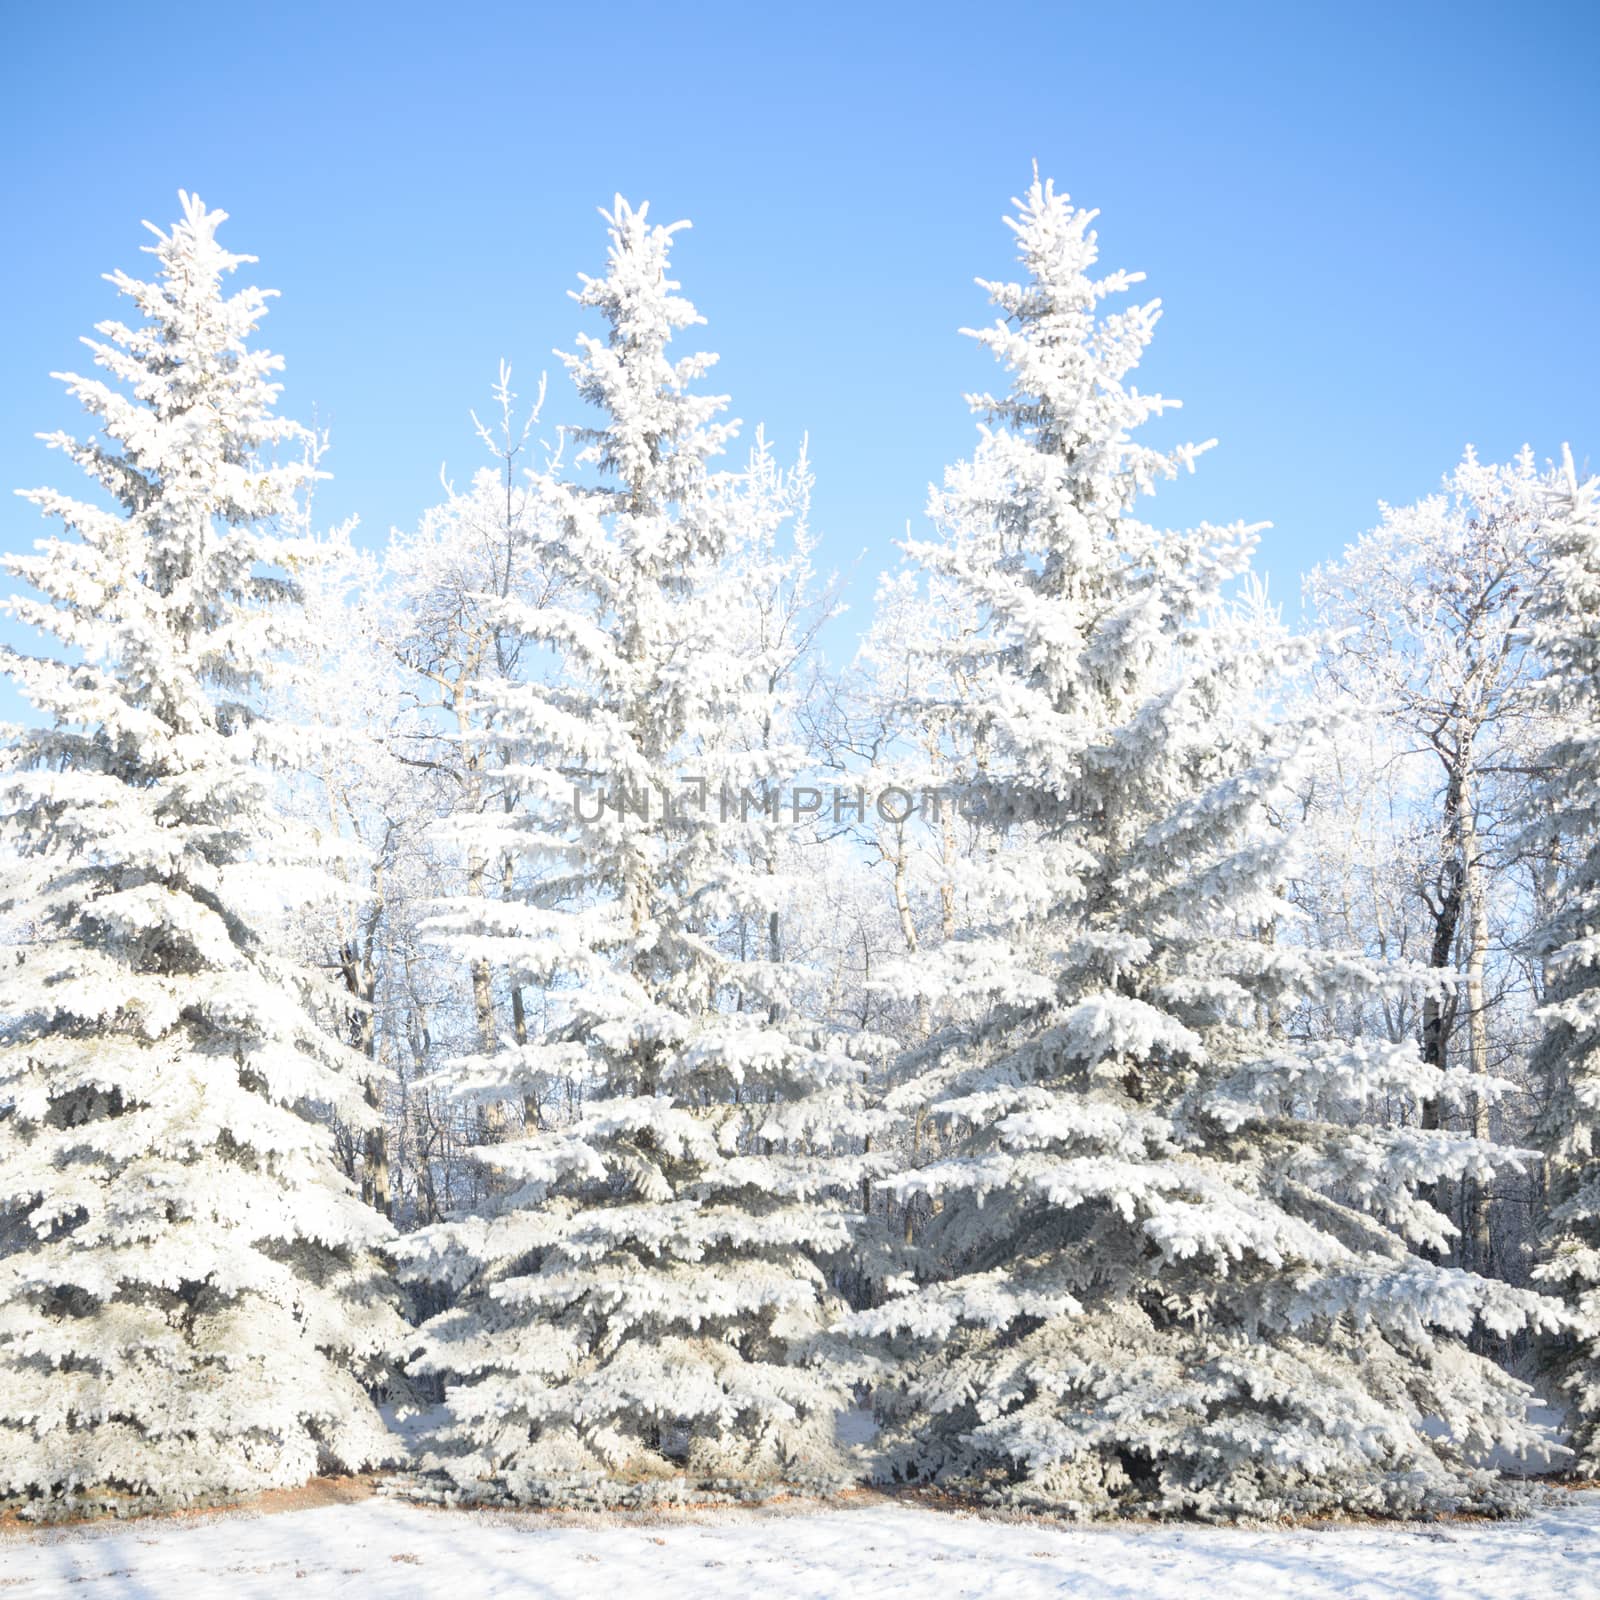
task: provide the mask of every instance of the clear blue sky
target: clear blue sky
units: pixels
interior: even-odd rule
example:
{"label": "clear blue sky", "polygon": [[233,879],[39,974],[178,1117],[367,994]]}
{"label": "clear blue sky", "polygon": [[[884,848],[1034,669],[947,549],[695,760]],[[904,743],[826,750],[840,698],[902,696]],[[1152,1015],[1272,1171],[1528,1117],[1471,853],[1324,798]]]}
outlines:
{"label": "clear blue sky", "polygon": [[[718,5],[48,6],[11,0],[0,72],[1,198],[10,243],[0,263],[0,485],[75,484],[73,469],[32,437],[77,417],[47,374],[84,359],[75,339],[114,308],[102,271],[142,266],[140,219],[171,220],[180,185],[233,213],[224,238],[261,258],[258,280],[283,291],[265,333],[288,360],[285,410],[332,427],[334,480],[318,501],[329,518],[358,511],[369,539],[410,522],[435,494],[441,461],[463,474],[479,461],[466,416],[507,356],[525,392],[550,368],[552,421],[575,414],[551,347],[569,348],[579,315],[564,292],[604,257],[598,207],[617,190],[695,225],[677,249],[678,275],[705,315],[736,414],[788,446],[810,431],[824,563],[851,571],[852,615],[830,642],[844,654],[908,517],[920,519],[927,484],[973,439],[962,390],[989,381],[986,359],[955,332],[987,315],[973,276],[1007,274],[1013,253],[999,219],[1035,159],[1082,203],[1098,207],[1106,263],[1144,269],[1167,311],[1143,385],[1182,397],[1184,433],[1221,439],[1193,485],[1167,499],[1170,519],[1271,519],[1261,558],[1279,598],[1297,603],[1299,572],[1372,523],[1375,503],[1427,493],[1470,441],[1491,458],[1516,450],[1600,456],[1595,374],[1600,344],[1600,223],[1595,204],[1600,4],[1110,4]],[[24,548],[39,532],[32,507],[0,500],[0,547]]]}

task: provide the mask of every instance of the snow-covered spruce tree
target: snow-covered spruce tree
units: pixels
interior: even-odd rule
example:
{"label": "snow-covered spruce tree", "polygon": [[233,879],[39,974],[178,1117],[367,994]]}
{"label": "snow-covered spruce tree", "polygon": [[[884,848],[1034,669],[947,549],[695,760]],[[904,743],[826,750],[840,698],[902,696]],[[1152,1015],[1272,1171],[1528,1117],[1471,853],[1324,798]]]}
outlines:
{"label": "snow-covered spruce tree", "polygon": [[321,1468],[356,1470],[391,1456],[390,1440],[363,1384],[405,1348],[393,1290],[371,1252],[390,1232],[338,1172],[316,1106],[364,1124],[358,1058],[315,1026],[322,978],[287,961],[289,913],[319,885],[311,831],[287,823],[270,766],[293,752],[291,730],[256,715],[292,631],[295,589],[282,566],[311,552],[282,533],[308,469],[271,461],[276,446],[298,452],[300,430],[273,415],[279,359],[247,344],[267,305],[259,289],[224,295],[224,277],[246,261],[216,241],[223,214],[184,194],[182,222],[155,236],[156,278],[110,277],[144,320],[102,323],[89,347],[113,383],[67,375],[65,383],[99,425],[91,441],[49,438],[94,480],[103,505],[36,490],[26,497],[70,532],[6,563],[40,598],[14,598],[10,615],[61,642],[52,656],[5,651],[3,665],[43,723],[10,730],[0,787],[10,910],[28,930],[0,970],[0,1492],[39,1515],[83,1507],[185,1503],[300,1482]]}
{"label": "snow-covered spruce tree", "polygon": [[1600,1475],[1600,602],[1600,479],[1578,480],[1569,451],[1544,533],[1549,578],[1534,630],[1535,644],[1546,664],[1546,704],[1562,731],[1543,760],[1545,775],[1533,799],[1532,843],[1570,861],[1558,891],[1558,911],[1538,937],[1547,975],[1545,1032],[1533,1063],[1546,1085],[1542,1130],[1551,1179],[1545,1239],[1535,1277],[1564,1294],[1575,1324],[1547,1345],[1551,1368],[1567,1399],[1576,1472]]}
{"label": "snow-covered spruce tree", "polygon": [[1472,1448],[1527,1439],[1526,1389],[1459,1342],[1477,1318],[1505,1332],[1549,1316],[1550,1302],[1426,1261],[1414,1248],[1441,1245],[1451,1225],[1415,1196],[1418,1183],[1506,1158],[1469,1136],[1355,1124],[1368,1096],[1449,1094],[1461,1080],[1423,1065],[1413,1044],[1310,1042],[1294,1028],[1296,1003],[1401,976],[1262,935],[1280,919],[1286,838],[1272,823],[1306,741],[1273,732],[1258,709],[1285,652],[1262,605],[1226,606],[1223,587],[1245,571],[1253,536],[1245,527],[1162,533],[1135,516],[1136,499],[1194,459],[1134,442],[1135,429],[1169,405],[1128,381],[1157,323],[1157,303],[1104,313],[1101,302],[1139,280],[1123,271],[1096,278],[1093,218],[1037,179],[1013,220],[1026,281],[985,285],[1002,318],[977,336],[1015,376],[1008,395],[973,399],[987,426],[972,460],[950,471],[930,510],[951,537],[910,547],[933,572],[970,589],[984,625],[956,650],[964,696],[920,707],[980,756],[961,788],[966,807],[998,835],[994,919],[902,964],[897,989],[938,1009],[916,1076],[891,1099],[908,1116],[927,1107],[944,1148],[890,1185],[938,1207],[918,1238],[925,1264],[883,1303],[840,1324],[878,1370],[884,1475],[932,1479],[1001,1500],[1082,1514],[1270,1515],[1352,1508],[1391,1514],[1494,1500],[1490,1479],[1464,1464]]}
{"label": "snow-covered spruce tree", "polygon": [[564,577],[558,602],[536,608],[500,601],[524,634],[522,682],[484,677],[475,692],[494,698],[495,766],[518,781],[519,805],[496,817],[484,853],[517,850],[536,890],[520,904],[487,898],[444,906],[437,925],[455,949],[552,990],[548,1022],[471,1067],[477,1084],[523,1095],[549,1074],[574,1078],[586,1092],[575,1121],[481,1151],[517,1185],[494,1214],[428,1228],[404,1242],[409,1272],[460,1291],[459,1303],[427,1324],[415,1373],[444,1375],[452,1423],[427,1461],[447,1497],[543,1502],[639,1500],[838,1477],[834,1419],[849,1392],[838,1374],[804,1365],[805,1344],[836,1312],[823,1266],[851,1244],[851,1223],[830,1196],[857,1189],[872,1158],[849,1154],[869,1126],[854,1104],[855,1065],[793,1018],[790,974],[763,947],[741,960],[725,936],[734,925],[764,928],[785,885],[771,870],[769,796],[787,757],[781,745],[755,738],[772,678],[736,614],[740,541],[767,517],[764,489],[747,496],[709,464],[731,435],[723,398],[694,392],[711,356],[670,357],[671,336],[701,321],[667,274],[672,233],[617,198],[607,272],[575,295],[609,330],[563,360],[601,422],[577,437],[600,483],[539,485],[554,513],[527,519],[546,570]]}

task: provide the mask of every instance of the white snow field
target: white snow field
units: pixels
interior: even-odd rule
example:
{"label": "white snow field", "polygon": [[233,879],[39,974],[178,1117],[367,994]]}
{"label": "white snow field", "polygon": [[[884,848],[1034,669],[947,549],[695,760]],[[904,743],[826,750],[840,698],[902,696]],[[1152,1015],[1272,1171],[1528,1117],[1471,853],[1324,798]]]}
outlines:
{"label": "white snow field", "polygon": [[0,1593],[10,1596],[69,1596],[76,1600],[239,1600],[280,1596],[441,1597],[446,1600],[549,1596],[630,1600],[662,1592],[698,1599],[862,1596],[866,1599],[1063,1596],[1087,1600],[1232,1600],[1236,1597],[1438,1597],[1442,1600],[1582,1600],[1600,1596],[1600,1493],[1544,1490],[1534,1516],[1518,1522],[1340,1526],[1320,1529],[1252,1530],[1187,1526],[1083,1527],[1000,1521],[871,1499],[831,1510],[684,1513],[674,1518],[552,1518],[530,1513],[445,1511],[379,1499],[270,1514],[243,1512],[0,1535]]}

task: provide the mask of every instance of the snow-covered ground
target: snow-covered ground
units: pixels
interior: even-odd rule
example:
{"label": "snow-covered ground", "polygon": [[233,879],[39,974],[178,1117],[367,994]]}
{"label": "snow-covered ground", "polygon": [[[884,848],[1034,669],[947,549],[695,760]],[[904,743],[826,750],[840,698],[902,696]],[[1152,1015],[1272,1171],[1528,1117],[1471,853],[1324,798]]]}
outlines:
{"label": "snow-covered ground", "polygon": [[521,1514],[429,1510],[383,1498],[266,1515],[245,1513],[0,1535],[0,1591],[6,1596],[70,1596],[74,1600],[248,1600],[280,1596],[441,1597],[446,1600],[549,1596],[624,1599],[663,1592],[704,1600],[851,1595],[875,1600],[1070,1595],[1076,1600],[1231,1600],[1240,1596],[1418,1597],[1553,1600],[1600,1598],[1600,1494],[1547,1491],[1528,1521],[1267,1531],[1183,1527],[1083,1528],[1004,1522],[873,1500],[829,1510],[703,1513],[669,1519],[560,1519]]}

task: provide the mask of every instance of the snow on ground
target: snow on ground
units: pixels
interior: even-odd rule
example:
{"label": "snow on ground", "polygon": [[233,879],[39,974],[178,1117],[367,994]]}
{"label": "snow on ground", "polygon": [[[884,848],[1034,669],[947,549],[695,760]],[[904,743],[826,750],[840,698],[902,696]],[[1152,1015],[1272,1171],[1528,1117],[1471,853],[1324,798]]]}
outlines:
{"label": "snow on ground", "polygon": [[353,1595],[378,1600],[428,1596],[456,1600],[551,1596],[624,1600],[665,1592],[706,1600],[864,1595],[879,1600],[1070,1595],[1075,1600],[1180,1600],[1287,1595],[1362,1600],[1401,1595],[1429,1600],[1600,1600],[1600,1494],[1547,1490],[1535,1515],[1526,1521],[1272,1531],[1162,1526],[1083,1528],[997,1521],[872,1499],[829,1510],[706,1513],[665,1518],[551,1519],[532,1514],[443,1511],[379,1499],[264,1515],[248,1512],[0,1535],[0,1595],[98,1600],[244,1600]]}

